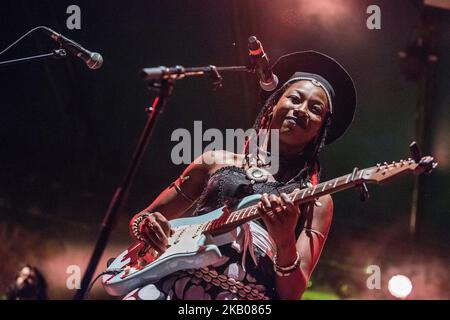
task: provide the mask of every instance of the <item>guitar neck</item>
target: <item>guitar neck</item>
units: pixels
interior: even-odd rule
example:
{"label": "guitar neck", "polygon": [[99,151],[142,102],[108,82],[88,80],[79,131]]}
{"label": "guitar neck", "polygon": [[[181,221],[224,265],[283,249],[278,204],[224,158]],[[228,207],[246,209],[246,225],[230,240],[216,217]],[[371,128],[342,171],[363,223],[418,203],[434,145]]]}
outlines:
{"label": "guitar neck", "polygon": [[[353,187],[356,179],[361,179],[364,173],[364,169],[359,171],[355,170],[353,173],[330,180],[316,185],[317,186],[310,187],[295,191],[289,194],[289,196],[295,204],[300,204],[309,202],[319,197],[327,194],[331,194],[337,192]],[[224,214],[220,217],[209,222],[207,226],[204,228],[204,232],[219,234],[227,231],[253,219],[259,218],[259,212],[256,204],[242,209],[231,212],[224,211]]]}
{"label": "guitar neck", "polygon": [[[306,188],[290,193],[289,196],[295,204],[307,203],[326,194],[330,194],[363,184],[363,189],[366,188],[365,183],[380,183],[388,180],[405,172],[412,172],[417,175],[426,172],[431,172],[437,165],[433,158],[429,157],[423,157],[421,161],[417,162],[410,158],[397,162],[378,164],[375,166],[359,170],[355,168],[352,173],[319,184],[315,186]],[[221,216],[207,223],[202,231],[217,234],[226,232],[248,221],[255,219],[259,217],[259,211],[257,205],[253,205],[242,209],[231,212],[225,207]]]}

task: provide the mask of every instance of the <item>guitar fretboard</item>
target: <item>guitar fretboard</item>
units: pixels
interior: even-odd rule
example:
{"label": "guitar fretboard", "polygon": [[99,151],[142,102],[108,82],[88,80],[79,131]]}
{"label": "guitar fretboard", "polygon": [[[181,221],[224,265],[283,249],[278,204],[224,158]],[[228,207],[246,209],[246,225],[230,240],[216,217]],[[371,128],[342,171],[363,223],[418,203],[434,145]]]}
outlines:
{"label": "guitar fretboard", "polygon": [[[309,202],[321,196],[337,192],[354,186],[357,179],[361,179],[365,170],[356,171],[356,169],[354,172],[316,185],[317,186],[310,187],[295,191],[289,194],[289,196],[295,204],[300,204]],[[238,226],[253,219],[259,218],[259,211],[257,205],[253,205],[242,209],[231,212],[226,211],[229,209],[224,209],[224,213],[218,218],[210,221],[203,229],[204,232],[219,233],[224,232],[230,229]]]}

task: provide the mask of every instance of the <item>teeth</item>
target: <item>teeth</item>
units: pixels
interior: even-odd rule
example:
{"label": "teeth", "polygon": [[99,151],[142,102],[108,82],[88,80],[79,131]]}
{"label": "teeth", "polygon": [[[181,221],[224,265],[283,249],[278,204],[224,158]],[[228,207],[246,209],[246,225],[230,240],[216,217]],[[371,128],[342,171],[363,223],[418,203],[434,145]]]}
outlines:
{"label": "teeth", "polygon": [[284,119],[291,120],[293,120],[296,124],[297,125],[301,127],[302,128],[306,128],[307,124],[304,120],[293,116],[288,116]]}

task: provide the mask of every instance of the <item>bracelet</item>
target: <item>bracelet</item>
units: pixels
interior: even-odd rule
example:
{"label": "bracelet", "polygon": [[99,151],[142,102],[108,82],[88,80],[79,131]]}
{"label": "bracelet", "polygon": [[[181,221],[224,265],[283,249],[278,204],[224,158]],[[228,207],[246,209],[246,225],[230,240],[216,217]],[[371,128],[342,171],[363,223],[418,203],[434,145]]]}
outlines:
{"label": "bracelet", "polygon": [[139,224],[148,217],[150,216],[150,213],[146,212],[145,213],[139,214],[137,217],[133,218],[132,223],[131,221],[130,228],[131,234],[139,240],[141,241],[145,241],[145,240],[141,235],[139,229]]}
{"label": "bracelet", "polygon": [[296,258],[294,262],[290,265],[285,267],[279,266],[277,263],[277,255],[275,254],[273,259],[274,263],[273,265],[275,273],[279,276],[285,277],[291,275],[300,265],[300,256],[297,250],[296,254]]}
{"label": "bracelet", "polygon": [[184,197],[184,198],[192,203],[196,202],[195,201],[195,199],[193,199],[189,196],[184,193],[181,189],[179,185],[177,183],[180,179],[182,183],[190,178],[190,176],[185,176],[187,177],[181,176],[179,178],[170,185],[170,187],[174,187],[177,193]]}

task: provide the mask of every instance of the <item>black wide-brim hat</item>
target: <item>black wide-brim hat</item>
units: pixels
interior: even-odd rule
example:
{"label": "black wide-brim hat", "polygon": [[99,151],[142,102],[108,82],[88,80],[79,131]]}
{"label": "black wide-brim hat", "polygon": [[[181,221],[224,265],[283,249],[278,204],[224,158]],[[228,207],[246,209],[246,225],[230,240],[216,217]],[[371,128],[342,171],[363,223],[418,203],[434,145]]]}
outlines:
{"label": "black wide-brim hat", "polygon": [[[301,51],[287,54],[280,57],[273,63],[271,64],[271,68],[274,74],[278,77],[279,81],[278,85],[275,91],[280,89],[297,72],[316,74],[324,78],[333,88],[335,95],[333,102],[333,111],[331,115],[331,122],[326,137],[325,144],[329,144],[333,142],[344,134],[353,121],[356,109],[357,101],[356,89],[352,79],[343,66],[334,59],[322,53],[314,51]],[[261,97],[263,101],[267,100],[273,92],[269,92],[261,91]]]}

